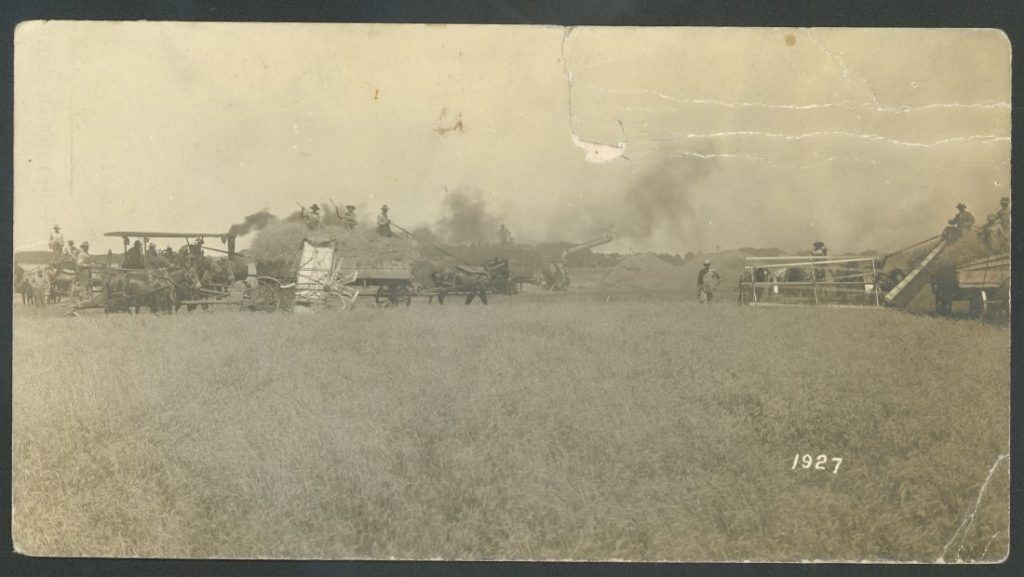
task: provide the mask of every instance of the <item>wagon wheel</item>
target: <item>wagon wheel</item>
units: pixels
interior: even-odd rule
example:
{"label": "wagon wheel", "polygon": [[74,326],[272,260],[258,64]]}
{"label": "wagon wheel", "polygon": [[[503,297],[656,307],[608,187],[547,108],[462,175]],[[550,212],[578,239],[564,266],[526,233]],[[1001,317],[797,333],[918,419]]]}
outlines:
{"label": "wagon wheel", "polygon": [[410,305],[412,293],[406,285],[389,284],[380,286],[375,295],[375,300],[376,304],[386,306],[384,307],[397,306],[400,304]]}
{"label": "wagon wheel", "polygon": [[275,312],[278,308],[280,303],[280,299],[276,288],[270,283],[259,279],[256,285],[248,290],[247,298],[243,300],[242,306],[244,310],[263,312]]}
{"label": "wagon wheel", "polygon": [[401,304],[403,303],[407,306],[411,305],[412,291],[409,285],[402,284],[395,287],[396,299],[396,304]]}
{"label": "wagon wheel", "polygon": [[319,299],[314,302],[312,308],[317,311],[344,311],[347,307],[347,303],[340,293],[332,291],[326,291],[321,294]]}

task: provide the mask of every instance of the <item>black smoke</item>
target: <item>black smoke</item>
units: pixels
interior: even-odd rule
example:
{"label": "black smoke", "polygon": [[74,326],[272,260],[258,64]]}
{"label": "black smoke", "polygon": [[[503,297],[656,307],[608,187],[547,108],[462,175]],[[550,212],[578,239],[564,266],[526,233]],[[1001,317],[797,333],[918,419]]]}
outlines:
{"label": "black smoke", "polygon": [[230,235],[242,236],[254,231],[260,230],[272,222],[277,220],[274,215],[265,210],[248,215],[242,222],[231,226],[228,233]]}
{"label": "black smoke", "polygon": [[468,189],[449,193],[444,199],[442,206],[442,216],[431,229],[434,237],[450,244],[492,243],[496,241],[496,234],[501,222],[488,209],[484,194],[478,190]]}

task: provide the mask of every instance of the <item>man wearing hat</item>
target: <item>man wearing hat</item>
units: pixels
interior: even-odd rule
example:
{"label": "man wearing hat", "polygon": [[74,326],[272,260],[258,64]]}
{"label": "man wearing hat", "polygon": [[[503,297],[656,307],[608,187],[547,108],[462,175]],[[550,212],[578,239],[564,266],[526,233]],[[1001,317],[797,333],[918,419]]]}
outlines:
{"label": "man wearing hat", "polygon": [[355,211],[356,207],[353,205],[346,205],[346,212],[342,215],[335,206],[336,213],[343,227],[349,230],[354,230],[357,225],[357,221]]}
{"label": "man wearing hat", "polygon": [[970,231],[975,223],[975,219],[972,213],[966,210],[966,205],[962,202],[957,205],[958,214],[948,221],[949,226],[943,232],[942,238],[949,241],[954,242],[963,237],[966,232]]}
{"label": "man wearing hat", "polygon": [[713,300],[713,295],[719,284],[720,280],[718,273],[711,268],[711,261],[706,258],[703,262],[703,267],[698,276],[698,288],[699,302],[702,304],[710,304]]}
{"label": "man wearing hat", "polygon": [[390,227],[391,222],[388,213],[389,208],[386,204],[382,206],[381,211],[377,218],[377,228],[379,236],[389,237],[393,237],[394,235]]}
{"label": "man wearing hat", "polygon": [[304,207],[301,212],[306,221],[308,228],[315,229],[319,227],[321,223],[321,217],[318,204],[313,203],[307,213]]}
{"label": "man wearing hat", "polygon": [[1010,219],[1011,213],[1009,205],[1010,205],[1010,198],[1005,196],[1000,199],[1001,209],[994,214],[1007,234],[1010,230]]}
{"label": "man wearing hat", "polygon": [[59,262],[64,246],[64,238],[60,231],[61,229],[59,225],[55,224],[52,232],[49,237],[49,247],[52,251],[52,261],[55,263]]}
{"label": "man wearing hat", "polygon": [[824,242],[820,241],[814,241],[811,256],[819,256],[823,257],[828,255],[828,250]]}
{"label": "man wearing hat", "polygon": [[123,268],[128,269],[144,269],[143,256],[143,249],[141,241],[135,240],[132,248],[126,252]]}
{"label": "man wearing hat", "polygon": [[92,297],[92,287],[90,263],[89,245],[89,241],[84,241],[81,245],[76,257],[76,273],[82,297],[87,299]]}

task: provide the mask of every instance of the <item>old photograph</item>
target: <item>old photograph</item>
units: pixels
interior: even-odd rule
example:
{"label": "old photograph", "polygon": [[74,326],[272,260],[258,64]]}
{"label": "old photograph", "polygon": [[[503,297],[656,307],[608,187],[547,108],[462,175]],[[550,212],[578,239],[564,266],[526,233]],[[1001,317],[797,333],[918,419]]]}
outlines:
{"label": "old photograph", "polygon": [[1009,555],[1010,443],[1011,44],[994,29],[599,27],[484,25],[27,21],[15,31],[12,358],[12,533],[17,553],[47,557],[743,562],[998,563]]}

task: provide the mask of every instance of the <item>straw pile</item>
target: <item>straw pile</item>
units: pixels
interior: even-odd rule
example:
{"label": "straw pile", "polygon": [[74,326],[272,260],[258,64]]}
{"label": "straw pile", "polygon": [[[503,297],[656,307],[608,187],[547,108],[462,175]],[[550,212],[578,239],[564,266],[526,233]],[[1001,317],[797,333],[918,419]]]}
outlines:
{"label": "straw pile", "polygon": [[647,292],[681,290],[685,285],[685,278],[681,273],[680,267],[671,265],[651,253],[645,253],[628,257],[622,261],[615,267],[597,284],[596,289],[600,292]]}
{"label": "straw pile", "polygon": [[[975,234],[969,233],[956,242],[948,244],[946,248],[933,262],[930,268],[934,274],[944,273],[949,274],[955,271],[957,267],[964,266],[970,262],[991,255],[990,251],[983,242],[979,240]],[[913,252],[908,259],[908,272],[918,263],[934,248],[934,244],[929,244]]]}
{"label": "straw pile", "polygon": [[247,254],[260,268],[261,274],[286,278],[293,275],[298,266],[303,240],[307,239],[315,244],[334,240],[337,257],[345,259],[345,264],[350,266],[369,267],[376,263],[409,262],[418,258],[418,252],[413,241],[402,237],[380,237],[375,229],[361,228],[350,230],[343,227],[322,226],[318,229],[310,229],[306,224],[299,222],[277,221],[258,231]]}

